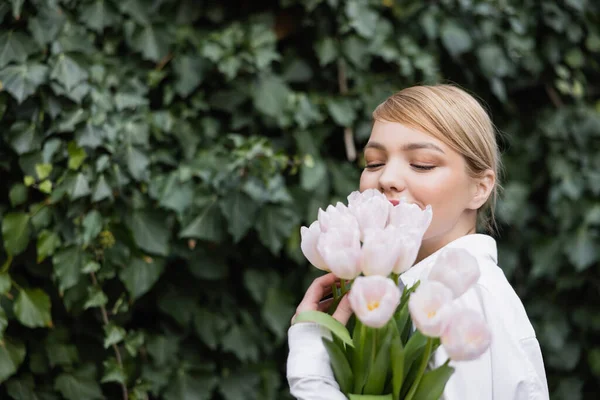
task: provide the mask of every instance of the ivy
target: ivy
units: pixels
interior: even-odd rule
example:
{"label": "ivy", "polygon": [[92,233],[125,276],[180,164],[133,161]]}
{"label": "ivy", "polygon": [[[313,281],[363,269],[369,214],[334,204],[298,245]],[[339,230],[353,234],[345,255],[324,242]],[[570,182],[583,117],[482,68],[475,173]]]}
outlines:
{"label": "ivy", "polygon": [[256,3],[134,0],[36,1],[10,0],[0,5],[0,227],[0,398],[63,399],[291,399],[285,382],[286,334],[293,311],[314,275],[301,254],[299,228],[316,217],[316,209],[342,199],[358,185],[361,163],[357,154],[369,135],[371,110],[395,90],[418,83],[457,82],[482,98],[502,134],[504,194],[498,206],[500,265],[524,302],[542,345],[551,393],[557,398],[581,399],[600,390],[600,361],[597,275],[600,258],[600,127],[599,4],[587,1],[482,1],[443,0],[434,3],[363,0],[280,0],[267,6]]}

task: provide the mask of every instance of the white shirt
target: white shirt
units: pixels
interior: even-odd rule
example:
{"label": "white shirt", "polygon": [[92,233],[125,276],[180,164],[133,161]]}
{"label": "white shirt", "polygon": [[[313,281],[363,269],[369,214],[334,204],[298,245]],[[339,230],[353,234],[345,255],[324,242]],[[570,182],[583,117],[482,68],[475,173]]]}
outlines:
{"label": "white shirt", "polygon": [[[485,235],[475,234],[462,237],[448,244],[447,247],[467,249],[477,259],[481,272],[479,282],[455,301],[464,307],[474,309],[485,317],[492,334],[491,347],[477,360],[450,363],[455,369],[445,388],[443,400],[549,400],[549,395],[541,351],[533,329],[522,303],[497,264],[497,252],[495,239]],[[287,377],[291,393],[297,400],[346,400],[345,395],[340,391],[331,369],[328,355],[321,340],[322,336],[330,338],[331,334],[325,329],[313,323],[299,323],[292,326],[288,331],[289,353],[287,365]],[[425,280],[439,252],[438,251],[414,266],[400,277],[405,285],[410,286],[418,280]],[[433,356],[434,367],[443,364],[448,358],[441,345]]]}

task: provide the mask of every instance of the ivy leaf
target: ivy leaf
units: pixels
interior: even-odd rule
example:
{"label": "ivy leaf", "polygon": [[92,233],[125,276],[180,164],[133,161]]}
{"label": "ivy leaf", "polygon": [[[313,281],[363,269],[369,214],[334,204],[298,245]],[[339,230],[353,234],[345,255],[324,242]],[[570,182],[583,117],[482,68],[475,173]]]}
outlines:
{"label": "ivy leaf", "polygon": [[193,376],[182,371],[176,375],[174,381],[173,379],[164,394],[165,400],[208,400],[212,398],[212,393],[217,383],[216,377],[210,376]]}
{"label": "ivy leaf", "polygon": [[60,247],[62,243],[59,236],[55,233],[47,230],[44,230],[39,233],[37,241],[37,262],[38,264],[45,260],[48,257],[54,255],[54,252]]}
{"label": "ivy leaf", "polygon": [[22,204],[27,201],[28,190],[26,186],[20,183],[17,183],[11,187],[9,193],[9,197],[12,208]]}
{"label": "ivy leaf", "polygon": [[267,290],[266,298],[262,312],[263,318],[266,324],[277,337],[280,341],[285,338],[291,317],[294,313],[295,308],[287,298],[286,294],[279,292],[276,288],[272,287]]}
{"label": "ivy leaf", "polygon": [[20,103],[35,92],[39,86],[47,81],[48,67],[40,64],[24,64],[16,66],[8,66],[0,71],[0,80],[1,88],[6,90]]}
{"label": "ivy leaf", "polygon": [[259,206],[251,197],[241,191],[237,191],[232,194],[224,198],[219,204],[221,210],[228,222],[228,231],[233,236],[234,242],[238,242],[253,225],[255,222]]}
{"label": "ivy leaf", "polygon": [[258,222],[256,228],[259,234],[259,238],[264,245],[270,249],[273,254],[277,255],[281,249],[285,240],[288,238],[293,228],[298,222],[298,217],[291,209],[274,205],[267,205],[262,210],[258,218]]}
{"label": "ivy leaf", "polygon": [[9,142],[14,150],[20,155],[22,155],[34,151],[39,150],[41,146],[41,138],[34,123],[27,123],[23,121],[18,121],[11,126],[8,135]]}
{"label": "ivy leaf", "polygon": [[168,35],[164,30],[148,24],[135,36],[132,45],[134,49],[141,52],[144,58],[151,61],[158,62],[168,54],[168,43],[166,39]]}
{"label": "ivy leaf", "polygon": [[193,55],[183,55],[183,56],[175,58],[174,63],[174,68],[177,78],[175,85],[175,89],[178,94],[183,97],[186,97],[194,91],[203,80],[204,70],[206,67],[206,63],[203,58]]}
{"label": "ivy leaf", "polygon": [[222,240],[224,231],[223,228],[223,217],[215,202],[208,206],[190,223],[180,231],[179,238],[195,238],[209,241],[218,242]]}
{"label": "ivy leaf", "polygon": [[42,289],[24,289],[19,291],[18,296],[14,304],[14,312],[20,323],[30,328],[43,327],[48,327],[52,325],[50,310],[51,308],[51,302],[49,297]]}
{"label": "ivy leaf", "polygon": [[103,376],[101,379],[101,383],[115,382],[121,384],[126,384],[127,376],[125,371],[123,367],[119,365],[115,358],[111,357],[103,362],[104,372]]}
{"label": "ivy leaf", "polygon": [[7,213],[2,219],[2,234],[5,248],[8,254],[14,256],[19,254],[25,250],[29,242],[30,238],[31,230],[29,222],[30,222],[30,218],[28,214],[20,212],[16,213]]}
{"label": "ivy leaf", "polygon": [[99,307],[106,305],[108,301],[108,299],[106,295],[100,288],[96,286],[88,287],[89,295],[84,305],[84,309]]}
{"label": "ivy leaf", "polygon": [[84,245],[88,245],[92,243],[98,236],[102,230],[103,222],[102,215],[96,210],[92,210],[87,214],[83,220],[82,225],[84,229],[83,232],[83,239]]}
{"label": "ivy leaf", "polygon": [[69,169],[78,170],[83,163],[87,157],[87,154],[83,148],[77,146],[76,142],[71,141],[68,145],[68,149],[67,149],[69,157],[68,165]]}
{"label": "ivy leaf", "polygon": [[100,400],[105,399],[97,382],[95,367],[87,363],[86,365],[79,367],[71,373],[63,373],[56,378],[54,386],[55,390],[59,391],[67,400],[79,400],[83,399],[96,400]]}
{"label": "ivy leaf", "polygon": [[325,66],[333,61],[338,57],[339,51],[334,39],[327,37],[320,41],[315,45],[315,49],[321,66]]}
{"label": "ivy leaf", "polygon": [[575,267],[577,271],[581,272],[588,268],[598,260],[599,254],[597,247],[596,242],[588,230],[582,227],[573,237],[570,244],[566,249],[566,254],[570,261]]}
{"label": "ivy leaf", "polygon": [[249,398],[249,394],[256,392],[256,388],[260,382],[260,376],[255,373],[238,371],[221,380],[219,386],[219,390],[225,400],[235,400],[244,398],[245,399]]}
{"label": "ivy leaf", "polygon": [[65,89],[69,92],[82,81],[87,80],[88,76],[88,72],[83,68],[73,59],[62,52],[58,57],[49,77],[61,83]]}
{"label": "ivy leaf", "polygon": [[80,16],[80,20],[94,31],[101,33],[105,27],[109,27],[118,21],[118,15],[110,8],[110,3],[104,0],[96,0],[93,2],[82,6]]}
{"label": "ivy leaf", "polygon": [[2,345],[3,341],[2,339],[5,331],[8,325],[8,320],[5,312],[3,307],[0,306],[0,346]]}
{"label": "ivy leaf", "polygon": [[327,101],[327,108],[331,116],[337,125],[346,127],[352,125],[354,121],[356,116],[355,111],[349,99],[331,99]]}
{"label": "ivy leaf", "polygon": [[12,62],[15,62],[21,64],[25,62],[29,54],[35,52],[35,45],[29,37],[19,32],[8,31],[0,35],[0,68],[1,68]]}
{"label": "ivy leaf", "polygon": [[254,343],[249,335],[244,334],[239,326],[235,325],[223,336],[222,342],[223,350],[235,354],[240,361],[247,362],[257,361],[259,356],[259,351],[255,343]]}
{"label": "ivy leaf", "polygon": [[114,344],[119,344],[126,336],[126,332],[124,328],[118,326],[111,323],[111,324],[105,326],[104,329],[105,334],[104,345],[105,350]]}
{"label": "ivy leaf", "polygon": [[470,50],[473,45],[471,37],[467,31],[462,26],[451,20],[446,20],[441,27],[441,38],[445,47],[452,56],[456,57]]}
{"label": "ivy leaf", "polygon": [[89,195],[91,192],[89,185],[88,180],[82,173],[78,173],[75,178],[70,192],[70,196],[71,200],[75,200]]}
{"label": "ivy leaf", "polygon": [[92,194],[92,202],[99,202],[106,199],[112,199],[113,197],[111,188],[106,181],[104,175],[101,175],[97,181]]}
{"label": "ivy leaf", "polygon": [[147,347],[148,352],[156,365],[164,365],[176,358],[179,345],[178,339],[174,336],[154,335],[148,340]]}
{"label": "ivy leaf", "polygon": [[269,75],[261,78],[257,83],[255,90],[253,90],[253,101],[255,108],[265,115],[272,117],[277,117],[282,114],[286,106],[290,92],[290,90],[283,80],[280,77]]}
{"label": "ivy leaf", "polygon": [[129,292],[133,300],[138,298],[149,291],[159,279],[164,269],[164,264],[162,261],[152,260],[148,262],[138,258],[134,258],[130,264],[124,269],[119,272],[119,277]]}
{"label": "ivy leaf", "polygon": [[11,279],[10,275],[6,272],[0,272],[0,295],[7,293],[10,289],[12,285]]}
{"label": "ivy leaf", "polygon": [[129,222],[129,227],[132,231],[135,242],[140,248],[149,253],[165,256],[168,254],[169,246],[170,231],[164,220],[159,214],[143,210],[135,210]]}
{"label": "ivy leaf", "polygon": [[225,318],[218,313],[215,313],[205,309],[199,309],[194,316],[194,327],[197,334],[204,344],[212,350],[216,350],[219,343],[228,324]]}
{"label": "ivy leaf", "polygon": [[147,174],[150,161],[147,155],[134,146],[129,146],[127,152],[127,165],[130,172],[133,177],[137,180],[143,180]]}
{"label": "ivy leaf", "polygon": [[0,345],[0,383],[3,382],[15,373],[24,360],[26,352],[25,346],[21,341],[14,339],[6,339],[4,345]]}
{"label": "ivy leaf", "polygon": [[40,400],[36,393],[34,381],[32,376],[29,375],[24,378],[20,379],[12,379],[7,382],[6,385],[7,392],[10,397],[14,399],[27,400]]}
{"label": "ivy leaf", "polygon": [[23,3],[24,5],[25,0],[10,0],[12,4],[13,16],[16,20],[20,20],[22,9]]}
{"label": "ivy leaf", "polygon": [[76,285],[81,278],[81,273],[84,266],[87,262],[89,258],[82,250],[79,246],[71,246],[61,250],[53,256],[52,260],[54,267],[54,276],[58,279],[60,293]]}

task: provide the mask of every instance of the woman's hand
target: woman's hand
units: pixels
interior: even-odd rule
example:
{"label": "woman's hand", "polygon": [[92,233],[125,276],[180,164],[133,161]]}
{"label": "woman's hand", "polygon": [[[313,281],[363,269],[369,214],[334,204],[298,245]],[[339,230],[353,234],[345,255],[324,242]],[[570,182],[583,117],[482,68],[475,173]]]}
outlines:
{"label": "woman's hand", "polygon": [[[331,273],[329,273],[314,280],[307,290],[303,299],[296,309],[296,313],[292,319],[292,323],[296,315],[304,311],[318,311],[327,312],[327,311],[333,302],[333,298],[322,301],[322,298],[332,293],[332,285],[339,285],[340,279]],[[346,294],[339,303],[337,308],[332,317],[344,324],[345,326],[352,314],[352,311]]]}

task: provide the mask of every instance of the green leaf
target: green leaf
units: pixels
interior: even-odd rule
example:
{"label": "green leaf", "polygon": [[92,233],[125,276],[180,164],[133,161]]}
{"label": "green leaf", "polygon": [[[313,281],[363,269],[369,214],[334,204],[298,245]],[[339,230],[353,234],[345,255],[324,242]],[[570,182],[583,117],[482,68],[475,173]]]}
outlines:
{"label": "green leaf", "polygon": [[88,257],[79,246],[71,246],[61,250],[53,256],[54,275],[58,279],[59,285],[59,289],[61,293],[77,284],[81,278],[82,269],[88,260]]}
{"label": "green leaf", "polygon": [[215,376],[193,376],[181,371],[175,375],[174,379],[170,383],[164,395],[164,400],[208,400],[212,398],[212,393],[218,382]]}
{"label": "green leaf", "polygon": [[393,400],[392,394],[382,395],[365,395],[349,394],[349,400]]}
{"label": "green leaf", "polygon": [[31,230],[29,222],[30,222],[30,218],[28,214],[20,212],[16,213],[9,213],[3,216],[2,221],[2,234],[5,248],[8,254],[14,256],[19,254],[25,250],[29,242],[30,238]]}
{"label": "green leaf", "polygon": [[228,325],[226,319],[220,314],[202,308],[197,311],[194,317],[194,327],[198,336],[205,345],[212,350],[216,350],[223,336],[224,332]]}
{"label": "green leaf", "polygon": [[326,313],[315,311],[304,311],[297,315],[294,320],[294,324],[304,322],[314,322],[328,329],[346,344],[351,347],[354,347],[353,341],[348,331],[344,325]]}
{"label": "green leaf", "polygon": [[441,397],[447,382],[450,378],[455,369],[447,365],[443,365],[433,370],[425,373],[413,398],[415,400],[437,400]]}
{"label": "green leaf", "polygon": [[25,345],[21,341],[14,339],[15,340],[6,338],[3,345],[0,345],[0,383],[5,381],[14,374],[25,359],[26,351]]}
{"label": "green leaf", "polygon": [[236,190],[234,193],[227,196],[219,203],[220,208],[223,214],[226,218],[228,222],[228,231],[233,236],[234,242],[238,242],[255,223],[259,205],[255,202],[246,194]]}
{"label": "green leaf", "polygon": [[38,264],[45,260],[48,256],[53,256],[56,250],[60,247],[62,243],[60,237],[56,233],[46,230],[44,230],[39,233],[37,241],[37,262]]}
{"label": "green leaf", "polygon": [[397,329],[394,332],[394,336],[390,348],[390,359],[391,363],[390,365],[392,373],[392,386],[394,399],[399,398],[403,384],[405,372],[404,370],[405,358],[405,353],[400,335]]}
{"label": "green leaf", "polygon": [[46,354],[49,363],[51,367],[60,366],[70,366],[77,362],[79,359],[77,348],[76,346],[72,344],[51,342],[52,341],[48,340],[45,346]]}
{"label": "green leaf", "polygon": [[316,43],[315,48],[319,61],[320,66],[324,66],[335,60],[338,56],[338,47],[333,39],[328,37],[323,39]]}
{"label": "green leaf", "polygon": [[470,34],[459,24],[452,20],[446,20],[441,27],[441,40],[445,47],[452,56],[456,57],[470,50],[473,45]]}
{"label": "green leaf", "polygon": [[22,379],[13,379],[9,380],[6,384],[6,389],[9,396],[14,399],[25,400],[40,400],[40,397],[37,396],[35,389],[35,384],[32,376],[29,375]]}
{"label": "green leaf", "polygon": [[191,238],[195,238],[208,241],[219,242],[223,239],[224,231],[223,225],[224,225],[223,217],[215,201],[209,205],[190,223],[181,230],[179,234],[179,239]]}
{"label": "green leaf", "polygon": [[259,79],[254,90],[252,91],[254,107],[263,114],[272,117],[278,117],[283,113],[287,103],[290,90],[283,80],[279,77],[272,75],[268,75]]}
{"label": "green leaf", "polygon": [[174,59],[174,68],[177,79],[175,83],[175,90],[181,97],[186,97],[192,93],[204,79],[204,71],[206,67],[206,62],[200,57],[196,55],[183,55]]}
{"label": "green leaf", "polygon": [[8,66],[0,71],[0,88],[6,90],[20,103],[35,92],[39,86],[47,81],[48,67],[41,64],[23,64],[16,66]]}
{"label": "green leaf", "polygon": [[244,362],[257,362],[259,357],[259,350],[252,338],[245,332],[244,332],[240,326],[234,325],[222,338],[222,345],[223,351],[235,354],[238,359]]}
{"label": "green leaf", "polygon": [[43,180],[47,178],[50,174],[53,168],[52,164],[45,163],[43,164],[37,164],[35,165],[36,175],[37,175],[39,180]]}
{"label": "green leaf", "polygon": [[340,385],[340,390],[344,393],[350,393],[352,386],[354,377],[346,355],[340,347],[332,341],[325,338],[321,338],[329,355],[331,365],[336,381]]}
{"label": "green leaf", "polygon": [[47,180],[45,180],[39,184],[38,187],[39,191],[48,194],[50,194],[52,191],[53,186],[51,181]]}
{"label": "green leaf", "polygon": [[405,347],[404,352],[405,356],[404,361],[404,369],[405,377],[411,367],[415,360],[420,359],[428,340],[426,336],[422,335],[420,331],[416,330],[413,334],[408,341]]}
{"label": "green leaf", "polygon": [[104,306],[108,303],[108,299],[106,295],[102,290],[102,289],[96,286],[92,286],[88,288],[89,295],[84,305],[84,309],[86,309]]}
{"label": "green leaf", "polygon": [[111,188],[106,181],[104,175],[101,175],[97,181],[92,194],[92,202],[99,202],[106,199],[112,199],[113,197]]}
{"label": "green leaf", "polygon": [[76,200],[80,198],[88,196],[91,192],[89,185],[88,180],[84,174],[78,173],[74,179],[69,195],[70,195],[71,200]]}
{"label": "green leaf", "polygon": [[94,0],[96,1],[81,6],[80,19],[86,26],[97,32],[101,33],[103,29],[112,25],[118,21],[118,15],[112,10],[110,2],[103,0]]}
{"label": "green leaf", "polygon": [[20,323],[30,328],[43,327],[48,327],[52,325],[50,309],[51,311],[51,302],[49,297],[42,289],[24,289],[19,291],[19,293],[13,307],[15,315]]}
{"label": "green leaf", "polygon": [[105,337],[104,342],[104,348],[106,349],[113,345],[121,342],[126,337],[126,333],[125,329],[111,323],[108,325],[104,326]]}
{"label": "green leaf", "polygon": [[147,175],[148,171],[148,167],[150,164],[150,160],[145,153],[140,150],[134,146],[129,146],[127,152],[127,165],[130,172],[133,177],[137,180],[143,180]]}
{"label": "green leaf", "polygon": [[139,33],[135,35],[132,45],[134,49],[141,52],[144,58],[151,61],[158,62],[164,57],[166,56],[169,50],[167,39],[168,36],[166,32],[154,25],[147,24]]}
{"label": "green leaf", "polygon": [[97,210],[92,210],[87,214],[83,220],[82,225],[84,229],[82,237],[83,237],[83,242],[86,246],[92,243],[97,237],[100,233],[102,229],[103,225],[103,221],[102,216]]}
{"label": "green leaf", "polygon": [[152,337],[148,340],[147,347],[148,352],[154,361],[156,365],[165,365],[177,357],[177,353],[179,346],[178,337],[172,336],[157,335]]}
{"label": "green leaf", "polygon": [[134,258],[130,264],[124,269],[119,272],[119,277],[127,289],[134,300],[138,298],[149,291],[159,279],[164,269],[164,262],[155,260],[148,262],[138,258]]}
{"label": "green leaf", "polygon": [[105,399],[97,382],[95,367],[87,363],[86,365],[79,367],[72,373],[63,373],[56,378],[54,386],[55,390],[59,391],[67,400],[79,400],[83,399],[96,400],[100,400]]}
{"label": "green leaf", "polygon": [[199,279],[208,280],[216,280],[223,279],[229,276],[229,266],[222,257],[210,255],[200,249],[196,249],[190,258],[189,263],[190,272]]}
{"label": "green leaf", "polygon": [[280,340],[284,339],[289,326],[290,316],[294,314],[294,310],[295,308],[286,294],[272,287],[267,290],[266,300],[263,307],[262,314],[265,323],[277,337]]}
{"label": "green leaf", "polygon": [[67,92],[71,92],[79,83],[88,79],[88,72],[83,68],[73,59],[61,52],[50,74],[50,78],[55,80],[62,84],[67,91]]}
{"label": "green leaf", "polygon": [[34,151],[39,150],[41,145],[41,139],[34,123],[28,123],[20,121],[12,125],[8,133],[9,142],[12,148],[20,155]]}
{"label": "green leaf", "polygon": [[28,192],[26,186],[20,183],[17,183],[10,188],[9,196],[12,207],[15,207],[22,204],[27,200],[27,196]]}
{"label": "green leaf", "polygon": [[16,20],[19,20],[21,16],[22,11],[22,7],[25,1],[26,0],[10,0],[12,4],[13,16]]}
{"label": "green leaf", "polygon": [[345,98],[338,98],[334,99],[327,100],[327,106],[329,113],[337,125],[346,127],[352,125],[356,116],[355,111],[350,100]]}
{"label": "green leaf", "polygon": [[598,260],[599,254],[598,248],[593,236],[591,235],[589,230],[584,227],[578,230],[577,234],[573,236],[569,247],[565,248],[565,252],[570,261],[575,267],[577,271],[581,272],[588,268]]}
{"label": "green leaf", "polygon": [[152,254],[156,254],[164,256],[168,255],[169,247],[170,230],[164,219],[159,213],[143,210],[135,210],[129,222],[129,227],[132,231],[135,242],[142,250]]}
{"label": "green leaf", "polygon": [[11,279],[10,275],[6,272],[0,272],[0,295],[7,293],[10,289],[12,285]]}
{"label": "green leaf", "polygon": [[73,170],[78,170],[83,163],[86,158],[87,158],[87,154],[83,148],[77,146],[77,145],[74,141],[70,141],[68,145],[68,152],[69,156],[68,167]]}
{"label": "green leaf", "polygon": [[260,376],[256,373],[252,373],[241,371],[236,371],[219,382],[219,390],[225,400],[236,400],[244,398],[248,398],[248,393],[256,393],[257,387],[260,382]]}
{"label": "green leaf", "polygon": [[369,369],[366,383],[363,392],[369,394],[378,394],[384,391],[385,381],[386,383],[387,375],[390,365],[390,351],[392,340],[394,340],[394,332],[397,332],[395,327],[391,326],[396,322],[392,320],[385,328],[375,330],[377,348],[374,360]]}
{"label": "green leaf", "polygon": [[4,333],[8,325],[8,320],[5,312],[3,307],[0,306],[0,346],[2,346],[4,342],[3,343],[3,339]]}
{"label": "green leaf", "polygon": [[35,45],[29,37],[19,32],[8,31],[0,35],[0,68],[1,68],[12,62],[21,64],[25,62],[29,54],[35,52]]}
{"label": "green leaf", "polygon": [[287,239],[298,222],[298,217],[291,209],[274,205],[267,205],[262,208],[256,227],[261,242],[270,249],[273,254],[278,254],[282,247],[286,239]]}
{"label": "green leaf", "polygon": [[113,382],[126,385],[127,377],[126,373],[123,367],[118,364],[117,360],[113,356],[103,362],[104,369],[104,373],[102,377],[100,382],[103,383]]}

